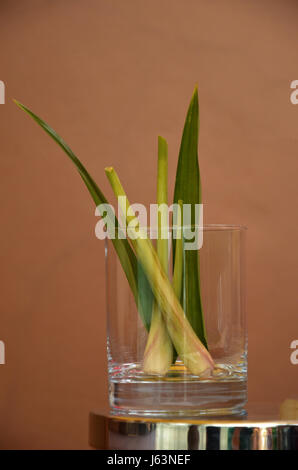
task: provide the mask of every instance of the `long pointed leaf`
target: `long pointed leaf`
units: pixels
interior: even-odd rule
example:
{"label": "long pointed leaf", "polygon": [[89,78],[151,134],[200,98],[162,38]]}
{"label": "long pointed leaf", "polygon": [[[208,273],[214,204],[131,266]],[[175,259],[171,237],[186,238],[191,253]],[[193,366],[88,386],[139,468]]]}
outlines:
{"label": "long pointed leaf", "polygon": [[[117,237],[112,241],[123,268],[132,291],[140,314],[147,330],[149,330],[151,321],[153,296],[151,288],[146,276],[131,247],[127,239],[121,239]],[[104,195],[92,178],[86,169],[65,141],[44,121],[35,114],[27,107],[16,100],[14,100],[17,106],[28,114],[63,150],[73,162],[89,191],[97,207],[100,204],[107,204],[108,202]],[[116,232],[117,234],[119,225],[115,216]]]}
{"label": "long pointed leaf", "polygon": [[[199,116],[198,93],[197,88],[195,88],[189,107],[186,118],[183,133],[180,149],[176,178],[174,196],[174,203],[178,203],[179,200],[183,200],[183,204],[192,204],[192,220],[194,222],[195,204],[201,204],[201,185],[197,151],[198,145],[199,123]],[[190,322],[194,330],[204,345],[207,347],[207,341],[204,323],[200,289],[199,268],[199,252],[195,250],[184,251],[185,262],[184,266],[185,268],[184,273],[185,297],[183,300],[186,315]]]}

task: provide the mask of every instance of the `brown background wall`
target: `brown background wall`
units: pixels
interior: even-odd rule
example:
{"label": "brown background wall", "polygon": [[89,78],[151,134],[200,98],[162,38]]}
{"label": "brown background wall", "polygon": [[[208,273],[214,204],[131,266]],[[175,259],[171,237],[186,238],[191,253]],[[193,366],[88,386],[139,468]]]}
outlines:
{"label": "brown background wall", "polygon": [[6,344],[6,365],[0,366],[0,448],[87,448],[87,418],[89,409],[107,406],[105,345],[104,262],[103,246],[94,236],[95,219],[93,205],[76,172],[57,146],[11,103],[13,96],[28,105],[56,128],[72,146],[107,194],[112,196],[103,172],[104,165],[114,164],[125,182],[132,200],[148,203],[155,195],[156,137],[160,133],[169,140],[170,178],[174,181],[178,147],[187,104],[195,82],[199,83],[201,111],[200,161],[203,181],[205,222],[214,223],[241,223],[249,225],[247,275],[247,301],[249,336],[249,394],[251,400],[275,402],[298,394],[298,367],[290,364],[290,342],[298,337],[297,314],[297,245],[298,107],[290,103],[290,82],[297,78],[297,22],[298,6],[296,1],[192,0],[0,0],[0,79],[6,83],[6,104],[0,107],[1,223],[0,254],[1,258],[0,337]]}

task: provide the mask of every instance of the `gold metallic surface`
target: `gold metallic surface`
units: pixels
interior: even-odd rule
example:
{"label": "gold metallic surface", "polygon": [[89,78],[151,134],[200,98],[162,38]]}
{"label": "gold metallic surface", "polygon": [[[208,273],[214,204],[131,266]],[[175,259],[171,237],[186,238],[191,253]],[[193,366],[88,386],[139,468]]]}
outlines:
{"label": "gold metallic surface", "polygon": [[278,411],[270,410],[264,405],[253,405],[246,415],[232,418],[178,419],[164,419],[149,417],[131,417],[109,416],[96,412],[91,412],[89,418],[89,440],[91,447],[98,449],[127,450],[298,450],[298,420],[295,400],[285,400]]}

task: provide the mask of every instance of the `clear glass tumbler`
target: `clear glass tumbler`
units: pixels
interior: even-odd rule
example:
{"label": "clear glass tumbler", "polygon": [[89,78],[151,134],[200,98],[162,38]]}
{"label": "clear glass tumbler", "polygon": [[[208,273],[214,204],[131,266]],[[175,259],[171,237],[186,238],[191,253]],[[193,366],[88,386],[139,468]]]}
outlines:
{"label": "clear glass tumbler", "polygon": [[[107,340],[110,407],[112,414],[127,415],[186,416],[241,414],[247,399],[247,338],[245,316],[244,255],[245,235],[245,227],[226,225],[206,225],[203,229],[203,244],[198,252],[197,267],[200,286],[195,294],[200,297],[209,352],[215,365],[211,373],[196,375],[190,372],[177,354],[175,362],[164,375],[146,373],[143,369],[143,360],[149,331],[139,313],[141,306],[133,294],[111,240],[106,239],[107,323]],[[174,243],[169,243],[169,272],[172,272],[172,259],[171,248]],[[140,287],[143,281],[143,272],[140,268]],[[188,315],[187,309],[181,300],[184,311]],[[146,290],[141,291],[141,295],[146,297]]]}

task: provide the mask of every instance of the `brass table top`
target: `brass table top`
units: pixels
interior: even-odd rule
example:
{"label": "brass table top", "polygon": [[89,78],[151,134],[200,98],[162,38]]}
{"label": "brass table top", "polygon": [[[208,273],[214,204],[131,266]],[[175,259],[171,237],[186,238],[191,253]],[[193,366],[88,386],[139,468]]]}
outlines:
{"label": "brass table top", "polygon": [[145,417],[131,416],[113,416],[100,411],[91,412],[89,418],[89,441],[91,446],[96,449],[131,450],[279,450],[298,450],[298,400],[287,399],[280,405],[275,405],[268,403],[249,403],[244,414],[234,416],[183,418],[164,418],[149,416]]}

